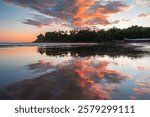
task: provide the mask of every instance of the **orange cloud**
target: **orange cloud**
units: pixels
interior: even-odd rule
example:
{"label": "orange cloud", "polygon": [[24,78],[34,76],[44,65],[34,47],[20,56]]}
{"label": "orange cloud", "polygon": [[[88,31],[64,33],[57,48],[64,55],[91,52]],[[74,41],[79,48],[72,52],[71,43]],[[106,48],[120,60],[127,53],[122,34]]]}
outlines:
{"label": "orange cloud", "polygon": [[102,25],[115,24],[119,22],[118,20],[114,21],[110,23],[107,19],[108,15],[113,14],[119,12],[119,10],[121,11],[126,9],[128,7],[124,7],[122,4],[122,6],[118,6],[118,10],[111,10],[111,7],[109,11],[107,8],[107,7],[101,5],[94,9],[93,10],[91,13],[89,9],[91,9],[89,8],[95,6],[95,3],[99,4],[93,0],[77,0],[77,3],[75,4],[79,4],[78,5],[76,12],[73,15],[73,24],[78,26],[82,26],[85,27],[89,25],[95,25],[100,24]]}
{"label": "orange cloud", "polygon": [[[24,7],[28,7],[35,10],[44,15],[34,15],[34,18],[32,19],[25,19],[25,21],[23,21],[23,23],[40,27],[44,26],[48,26],[54,23],[59,24],[67,24],[68,27],[75,28],[91,28],[92,26],[101,25],[108,25],[120,22],[118,21],[109,21],[109,19],[108,19],[110,15],[118,13],[123,11],[129,8],[129,7],[125,2],[121,1],[107,1],[87,0],[62,0],[64,1],[56,0],[45,0],[41,2],[40,1],[36,2],[28,1],[5,0],[3,1],[10,3]],[[49,16],[51,17],[45,17],[45,15]]]}

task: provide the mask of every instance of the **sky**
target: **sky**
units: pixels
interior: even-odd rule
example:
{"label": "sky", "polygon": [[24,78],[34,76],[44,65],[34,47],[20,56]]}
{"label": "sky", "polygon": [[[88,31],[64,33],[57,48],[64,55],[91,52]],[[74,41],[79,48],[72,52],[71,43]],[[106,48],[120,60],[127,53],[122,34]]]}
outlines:
{"label": "sky", "polygon": [[43,33],[50,31],[66,30],[77,29],[94,29],[98,30],[103,29],[108,29],[113,27],[122,28],[126,28],[135,25],[150,27],[150,0],[0,0],[0,42],[31,42],[35,40],[38,34]]}

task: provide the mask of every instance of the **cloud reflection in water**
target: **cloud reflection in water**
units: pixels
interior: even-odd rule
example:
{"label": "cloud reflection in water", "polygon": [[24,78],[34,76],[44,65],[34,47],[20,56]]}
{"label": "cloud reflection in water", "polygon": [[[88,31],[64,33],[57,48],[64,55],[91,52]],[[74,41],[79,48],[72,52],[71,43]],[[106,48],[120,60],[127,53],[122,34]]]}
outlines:
{"label": "cloud reflection in water", "polygon": [[96,60],[96,59],[88,57],[84,58],[73,59],[64,63],[55,65],[50,62],[38,61],[38,63],[34,63],[27,66],[30,70],[34,70],[40,72],[46,71],[50,69],[54,69],[56,70],[49,73],[46,73],[36,78],[22,81],[9,85],[4,88],[5,94],[4,93],[0,95],[1,98],[5,95],[11,99],[111,99],[111,93],[115,91],[117,91],[118,83],[121,83],[122,80],[125,80],[130,77],[130,76],[126,74],[119,71],[108,69],[109,62],[105,61]]}
{"label": "cloud reflection in water", "polygon": [[133,90],[137,95],[138,93],[138,98],[141,98],[141,95],[144,100],[144,96],[149,95],[150,93],[150,82],[148,81],[139,80],[135,82],[137,83],[135,84],[139,87],[133,88]]}

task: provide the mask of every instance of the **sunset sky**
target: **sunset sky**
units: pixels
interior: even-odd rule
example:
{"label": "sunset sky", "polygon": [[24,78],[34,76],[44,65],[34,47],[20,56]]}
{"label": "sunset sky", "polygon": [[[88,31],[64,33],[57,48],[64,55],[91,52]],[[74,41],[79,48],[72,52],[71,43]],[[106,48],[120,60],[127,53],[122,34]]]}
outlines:
{"label": "sunset sky", "polygon": [[80,29],[88,29],[86,28],[95,29],[108,29],[114,26],[120,28],[124,28],[128,27],[132,25],[136,25],[150,27],[150,0],[0,0],[0,42],[29,42],[34,41],[39,33],[44,33],[47,31],[61,30]]}

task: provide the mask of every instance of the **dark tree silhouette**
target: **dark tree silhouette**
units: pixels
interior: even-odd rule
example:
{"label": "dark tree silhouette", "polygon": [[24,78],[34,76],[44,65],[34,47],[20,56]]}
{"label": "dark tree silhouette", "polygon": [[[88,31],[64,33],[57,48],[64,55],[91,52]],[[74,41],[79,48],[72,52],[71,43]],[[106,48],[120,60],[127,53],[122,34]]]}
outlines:
{"label": "dark tree silhouette", "polygon": [[34,42],[60,42],[66,43],[64,42],[82,42],[86,43],[97,42],[95,43],[104,42],[109,42],[118,40],[119,41],[123,40],[125,38],[133,39],[140,38],[150,38],[150,27],[135,26],[131,26],[131,27],[125,29],[121,29],[114,27],[108,30],[104,30],[104,29],[98,31],[92,30],[72,30],[68,32],[69,31],[60,31],[46,32],[45,35],[41,34],[37,36],[37,40]]}

